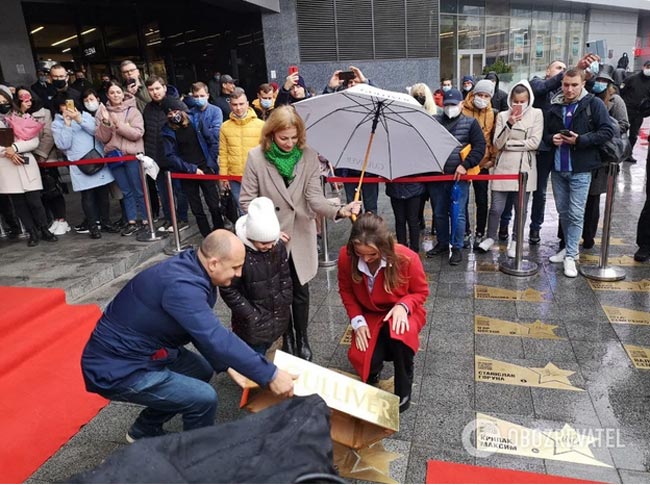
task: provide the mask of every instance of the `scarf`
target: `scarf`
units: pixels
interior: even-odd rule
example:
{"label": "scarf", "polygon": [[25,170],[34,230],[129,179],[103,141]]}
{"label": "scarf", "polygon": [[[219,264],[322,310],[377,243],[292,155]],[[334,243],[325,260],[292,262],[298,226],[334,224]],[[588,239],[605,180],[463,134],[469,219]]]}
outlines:
{"label": "scarf", "polygon": [[265,152],[265,156],[276,168],[282,177],[288,180],[292,180],[294,177],[294,169],[299,160],[301,159],[303,152],[297,145],[289,152],[286,152],[280,149],[274,141],[273,141],[269,150]]}

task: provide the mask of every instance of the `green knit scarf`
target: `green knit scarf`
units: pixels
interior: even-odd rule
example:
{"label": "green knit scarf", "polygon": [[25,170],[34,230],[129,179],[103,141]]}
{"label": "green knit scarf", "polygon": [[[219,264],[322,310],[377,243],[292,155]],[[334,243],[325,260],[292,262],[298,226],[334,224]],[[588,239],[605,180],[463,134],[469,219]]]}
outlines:
{"label": "green knit scarf", "polygon": [[299,160],[301,159],[303,152],[297,145],[290,151],[286,152],[280,149],[274,141],[273,141],[269,150],[264,153],[266,157],[277,169],[281,176],[291,181],[294,177],[294,169]]}

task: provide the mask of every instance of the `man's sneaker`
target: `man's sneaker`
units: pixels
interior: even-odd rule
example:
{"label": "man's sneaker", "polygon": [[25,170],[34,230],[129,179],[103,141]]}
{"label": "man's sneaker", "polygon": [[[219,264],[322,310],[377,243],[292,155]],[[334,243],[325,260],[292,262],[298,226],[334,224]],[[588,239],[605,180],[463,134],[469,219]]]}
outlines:
{"label": "man's sneaker", "polygon": [[444,254],[448,254],[449,252],[449,246],[450,245],[446,244],[437,243],[432,250],[427,251],[426,256],[429,258],[431,258],[444,253]]}
{"label": "man's sneaker", "polygon": [[89,228],[86,222],[87,221],[82,222],[82,223],[75,226],[74,227],[75,232],[79,233],[80,234],[85,234],[89,233]]}
{"label": "man's sneaker", "polygon": [[512,240],[508,245],[507,250],[507,257],[511,258],[515,258],[516,254],[516,241]]}
{"label": "man's sneaker", "polygon": [[462,261],[462,253],[461,249],[456,248],[452,248],[451,251],[451,255],[449,260],[449,264],[454,266],[460,264]]}
{"label": "man's sneaker", "polygon": [[[177,223],[179,231],[182,231],[188,229],[189,227],[190,226],[188,221],[185,221],[179,220]],[[170,228],[170,232],[173,232],[172,228],[171,230]]]}
{"label": "man's sneaker", "polygon": [[561,249],[559,252],[549,258],[550,263],[562,263],[565,259],[566,253],[566,249]]}
{"label": "man's sneaker", "polygon": [[471,233],[466,233],[468,234],[465,234],[463,242],[463,248],[465,249],[469,249],[471,244]]}
{"label": "man's sneaker", "polygon": [[49,231],[53,234],[57,236],[64,235],[71,230],[70,226],[69,225],[66,221],[58,221],[58,225],[56,227],[54,231]]}
{"label": "man's sneaker", "polygon": [[529,244],[531,245],[535,245],[539,244],[541,240],[539,232],[539,230],[531,229],[529,233]]}
{"label": "man's sneaker", "polygon": [[52,223],[48,228],[49,232],[54,233],[54,231],[58,228],[59,224],[59,222],[58,220],[54,220]]}
{"label": "man's sneaker", "polygon": [[568,277],[573,278],[577,277],[578,273],[575,258],[566,256],[563,261],[564,275]]}
{"label": "man's sneaker", "polygon": [[498,237],[499,241],[507,241],[509,238],[508,228],[507,227],[505,228],[500,228],[498,232]]}
{"label": "man's sneaker", "polygon": [[649,260],[650,258],[650,246],[641,246],[634,255],[634,260],[640,262],[645,262]]}
{"label": "man's sneaker", "polygon": [[489,251],[494,244],[495,243],[494,239],[488,237],[482,241],[480,243],[477,248],[480,252],[485,253]]}
{"label": "man's sneaker", "polygon": [[102,232],[111,233],[115,234],[120,232],[120,228],[114,225],[109,223],[104,223],[106,224],[101,224],[101,230]]}
{"label": "man's sneaker", "polygon": [[411,395],[409,395],[402,398],[401,399],[399,405],[399,413],[401,413],[405,411],[409,408],[411,399]]}
{"label": "man's sneaker", "polygon": [[138,440],[143,438],[147,438],[167,435],[168,433],[161,428],[160,431],[156,431],[155,433],[149,434],[144,434],[139,432],[132,427],[126,434],[125,440],[130,444],[134,443]]}
{"label": "man's sneaker", "polygon": [[128,223],[124,228],[121,233],[122,236],[130,236],[134,234],[140,229],[138,225],[135,223]]}
{"label": "man's sneaker", "polygon": [[595,242],[593,238],[583,238],[583,244],[582,242],[583,249],[588,249],[586,250],[593,248],[595,244]]}
{"label": "man's sneaker", "polygon": [[102,237],[101,234],[101,229],[99,225],[93,225],[90,229],[90,238],[93,239],[99,239]]}
{"label": "man's sneaker", "polygon": [[631,156],[626,160],[622,160],[625,162],[631,163],[633,164],[637,163],[637,160]]}

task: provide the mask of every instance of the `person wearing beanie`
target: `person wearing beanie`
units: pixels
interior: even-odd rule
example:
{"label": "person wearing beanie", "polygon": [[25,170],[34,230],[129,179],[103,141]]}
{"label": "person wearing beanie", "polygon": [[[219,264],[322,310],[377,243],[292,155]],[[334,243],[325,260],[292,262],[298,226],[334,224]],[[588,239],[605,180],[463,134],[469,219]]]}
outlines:
{"label": "person wearing beanie", "polygon": [[[492,145],[492,140],[494,133],[496,114],[496,110],[492,108],[491,100],[494,93],[494,84],[485,78],[477,82],[473,90],[468,93],[463,104],[463,115],[476,119],[482,131],[486,145],[485,153],[478,166],[467,173],[474,174],[488,174],[490,169],[494,164],[496,154]],[[475,181],[471,182],[474,189],[476,208],[476,220],[474,245],[475,249],[484,237],[487,222],[488,208],[488,181]],[[471,229],[469,217],[466,217],[464,247],[468,248],[470,243]]]}
{"label": "person wearing beanie", "polygon": [[307,89],[305,79],[297,72],[288,75],[285,80],[276,97],[275,106],[287,104],[291,104],[310,97],[310,95]]}
{"label": "person wearing beanie", "polygon": [[463,100],[471,90],[474,88],[475,82],[474,77],[470,75],[465,75],[462,79],[462,88]]}
{"label": "person wearing beanie", "polygon": [[508,99],[508,93],[504,91],[499,88],[500,82],[499,78],[496,72],[491,71],[486,75],[485,79],[491,81],[494,85],[494,93],[492,97],[492,104],[493,108],[500,112],[509,110]]}
{"label": "person wearing beanie", "polygon": [[293,289],[287,252],[284,242],[281,238],[280,226],[276,213],[274,204],[268,197],[257,197],[251,201],[248,207],[248,213],[237,220],[235,227],[236,234],[246,247],[246,255],[241,277],[235,279],[230,286],[220,288],[220,294],[232,312],[232,331],[237,335],[259,354],[264,355],[271,345],[287,331],[291,316],[290,310],[293,294]]}

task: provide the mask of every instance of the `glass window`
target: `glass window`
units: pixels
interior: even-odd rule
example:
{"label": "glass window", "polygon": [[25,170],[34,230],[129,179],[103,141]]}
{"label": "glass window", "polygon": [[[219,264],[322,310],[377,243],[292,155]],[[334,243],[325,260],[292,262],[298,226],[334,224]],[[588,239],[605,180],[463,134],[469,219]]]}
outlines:
{"label": "glass window", "polygon": [[453,85],[457,86],[458,80],[455,75],[457,52],[457,16],[440,15],[440,73],[441,77],[449,77],[453,79]]}
{"label": "glass window", "polygon": [[535,19],[532,24],[532,32],[531,36],[532,42],[531,76],[537,76],[544,77],[546,68],[551,61],[551,50],[552,28],[551,21]]}
{"label": "glass window", "polygon": [[486,0],[485,10],[485,14],[488,16],[492,15],[497,16],[509,16],[510,12],[510,2],[506,0]]}
{"label": "glass window", "polygon": [[481,16],[485,14],[485,0],[459,0],[459,13],[470,15],[481,15]]}
{"label": "glass window", "polygon": [[568,31],[570,45],[569,54],[566,61],[568,66],[572,66],[576,65],[583,55],[585,50],[584,27],[584,23],[580,22],[575,22],[567,22],[569,28]]}
{"label": "glass window", "polygon": [[458,16],[458,49],[484,49],[484,28],[485,18],[476,16]]}
{"label": "glass window", "polygon": [[513,2],[511,5],[511,10],[510,15],[513,17],[519,17],[530,18],[532,14],[532,11],[530,3],[517,3]]}
{"label": "glass window", "polygon": [[457,0],[441,0],[440,5],[440,13],[457,13],[458,11]]}
{"label": "glass window", "polygon": [[563,21],[554,21],[552,23],[551,52],[551,61],[558,59],[566,62],[568,52],[567,45],[567,22]]}
{"label": "glass window", "polygon": [[[498,61],[501,61],[507,64],[508,60],[509,46],[509,29],[510,19],[507,17],[486,17],[485,28],[486,34],[485,39],[486,59],[485,63],[488,70],[495,70],[491,67]],[[500,78],[502,77],[500,73]]]}
{"label": "glass window", "polygon": [[528,19],[512,17],[510,27],[510,48],[509,63],[513,71],[513,81],[517,81],[521,79],[527,79],[529,74],[530,54],[530,23]]}

